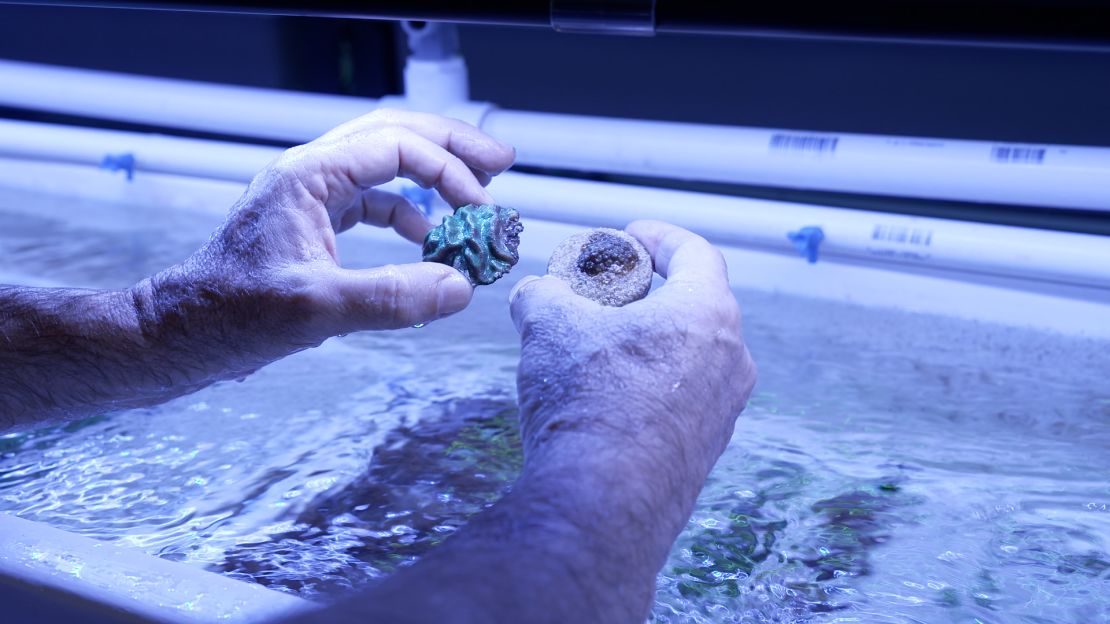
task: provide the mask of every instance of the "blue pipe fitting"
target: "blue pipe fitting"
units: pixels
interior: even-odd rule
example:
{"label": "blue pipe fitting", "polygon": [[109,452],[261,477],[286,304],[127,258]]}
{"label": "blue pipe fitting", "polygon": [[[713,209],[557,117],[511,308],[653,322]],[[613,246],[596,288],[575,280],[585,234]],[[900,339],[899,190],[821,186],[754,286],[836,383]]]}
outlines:
{"label": "blue pipe fitting", "polygon": [[811,264],[817,262],[819,249],[821,243],[824,239],[824,234],[822,229],[817,226],[805,226],[796,231],[788,232],[787,237],[795,246],[801,256],[805,258]]}
{"label": "blue pipe fitting", "polygon": [[123,153],[121,154],[106,154],[102,160],[99,168],[108,170],[112,172],[121,171],[125,171],[128,182],[133,180],[135,168],[135,156],[131,153]]}
{"label": "blue pipe fitting", "polygon": [[432,189],[426,189],[414,184],[405,184],[401,190],[401,195],[421,210],[425,216],[430,216],[433,209],[433,204],[436,194]]}

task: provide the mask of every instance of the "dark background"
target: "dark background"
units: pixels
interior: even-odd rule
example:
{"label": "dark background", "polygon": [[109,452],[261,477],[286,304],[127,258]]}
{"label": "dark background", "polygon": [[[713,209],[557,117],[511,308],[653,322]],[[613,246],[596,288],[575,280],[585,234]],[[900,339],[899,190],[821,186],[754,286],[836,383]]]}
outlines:
{"label": "dark background", "polygon": [[[1002,141],[1110,146],[1110,53],[815,40],[662,35],[651,38],[559,34],[546,29],[460,26],[463,51],[469,65],[473,98],[516,109],[825,131],[889,134]],[[397,24],[373,21],[0,5],[0,58],[227,83],[376,97],[400,92],[405,36]],[[542,169],[546,173],[863,209],[1095,233],[1110,235],[1110,214],[1056,207],[1027,207],[834,193],[779,187],[703,184]],[[0,117],[144,130],[153,128],[0,107]],[[169,129],[168,133],[223,139],[232,137]]]}
{"label": "dark background", "polygon": [[[720,37],[666,36],[643,38],[557,34],[543,29],[461,27],[462,44],[470,67],[473,96],[508,108],[819,130],[1110,146],[1110,53]],[[69,8],[0,6],[0,58],[6,58],[240,84],[376,96],[400,91],[401,42],[394,24],[364,21]],[[23,112],[0,110],[7,116],[40,117]]]}

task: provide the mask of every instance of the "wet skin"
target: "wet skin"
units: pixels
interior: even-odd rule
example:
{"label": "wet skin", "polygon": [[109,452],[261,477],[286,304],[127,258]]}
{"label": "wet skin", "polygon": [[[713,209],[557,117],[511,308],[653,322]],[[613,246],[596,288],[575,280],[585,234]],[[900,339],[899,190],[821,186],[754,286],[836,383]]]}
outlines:
{"label": "wet skin", "polygon": [[[666,283],[644,299],[616,309],[579,297],[556,277],[524,278],[511,295],[511,314],[522,340],[517,382],[525,466],[512,491],[418,563],[334,606],[301,616],[300,622],[642,622],[648,615],[656,576],[708,473],[726,445],[755,381],[756,371],[741,335],[740,314],[720,253],[699,236],[662,222],[638,221],[626,230],[644,244]],[[468,280],[451,267],[427,262],[352,271],[339,265],[335,234],[362,222],[389,227],[418,243],[432,226],[408,201],[373,188],[399,175],[436,189],[450,204],[494,203],[482,186],[512,163],[513,150],[462,122],[421,114],[384,110],[345,124],[310,144],[291,149],[258,175],[209,242],[189,259],[121,292],[0,287],[0,430],[40,426],[118,408],[151,405],[225,379],[242,377],[270,362],[344,332],[407,327],[463,310],[473,293]]]}
{"label": "wet skin", "polygon": [[423,114],[383,109],[339,126],[313,142],[287,150],[255,178],[207,244],[188,259],[122,291],[104,291],[0,286],[0,431],[60,422],[115,409],[155,404],[222,380],[242,377],[273,361],[343,333],[405,327],[434,320],[466,308],[473,291],[467,279],[450,267],[426,262],[349,271],[340,265],[335,235],[360,223],[389,227],[418,244],[433,226],[407,199],[373,188],[400,175],[435,189],[451,204],[493,203],[483,184],[513,163],[514,151],[466,123]]}

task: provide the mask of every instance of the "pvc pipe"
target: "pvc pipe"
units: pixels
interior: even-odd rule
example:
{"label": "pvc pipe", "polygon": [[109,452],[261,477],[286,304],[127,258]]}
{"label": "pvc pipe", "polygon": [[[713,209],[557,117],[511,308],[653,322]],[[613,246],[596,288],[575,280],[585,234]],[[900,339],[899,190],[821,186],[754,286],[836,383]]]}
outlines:
{"label": "pvc pipe", "polygon": [[1110,149],[1059,145],[1023,144],[765,129],[495,110],[486,117],[482,129],[518,148],[518,162],[583,171],[599,171],[654,177],[828,190],[832,191],[1039,206],[1110,210]]}
{"label": "pvc pipe", "polygon": [[274,140],[303,142],[317,137],[339,124],[373,110],[379,106],[378,102],[370,99],[228,85],[88,70],[10,61],[0,61],[0,105],[120,121]]}
{"label": "pvc pipe", "polygon": [[[509,172],[496,178],[489,189],[499,202],[515,206],[530,217],[552,221],[618,227],[641,217],[666,220],[700,233],[717,242],[796,253],[787,234],[808,226],[820,227],[825,235],[818,255],[1019,277],[1103,288],[1110,287],[1110,237],[1068,233],[805,205],[801,204],[523,174]],[[0,127],[0,155],[99,165],[105,152],[128,151],[135,155],[135,169],[248,182],[280,149],[114,131],[69,128],[26,122],[4,122]],[[386,187],[399,191],[399,182]]]}
{"label": "pvc pipe", "polygon": [[404,71],[405,100],[415,109],[429,111],[442,111],[453,105],[469,101],[469,83],[466,63],[461,55],[457,27],[450,24],[401,22],[410,52],[406,60]]}
{"label": "pvc pipe", "polygon": [[509,173],[497,177],[488,188],[499,202],[515,206],[531,217],[593,226],[622,227],[634,219],[648,218],[669,221],[724,244],[795,252],[787,235],[806,227],[820,227],[825,238],[819,249],[820,257],[837,257],[1026,278],[1103,288],[1110,287],[1110,237],[928,218],[598,182]]}
{"label": "pvc pipe", "polygon": [[[1001,143],[871,135],[822,133],[496,110],[482,103],[449,103],[452,98],[430,89],[429,102],[450,106],[443,113],[480,124],[484,130],[516,146],[520,164],[682,179],[807,188],[844,192],[1110,211],[1110,149],[1059,145]],[[387,98],[379,101],[143,77],[0,60],[0,104],[100,118],[294,142],[309,141],[330,128],[382,104],[408,106],[403,98]],[[435,68],[412,65],[406,74],[410,83],[437,81],[442,74]],[[445,67],[452,78],[452,93],[460,93],[461,66]]]}
{"label": "pvc pipe", "polygon": [[[1110,290],[1001,277],[983,277],[951,271],[914,270],[904,265],[861,262],[823,261],[811,265],[780,251],[719,246],[729,266],[729,281],[734,287],[928,314],[936,314],[1084,337],[1110,339]],[[243,192],[243,184],[154,173],[141,175],[130,182],[87,166],[0,158],[0,194],[7,190],[29,192],[47,199],[50,195],[86,201],[123,205],[133,212],[154,206],[161,210],[190,213],[199,216],[198,227],[214,228],[222,221],[228,208]],[[510,277],[489,291],[483,290],[477,296],[505,297],[509,286],[526,274],[542,273],[552,250],[564,239],[582,228],[578,225],[541,220],[526,214],[526,229],[521,250],[521,263]],[[373,227],[354,228],[343,234],[340,245],[370,245],[384,248],[401,244],[395,232]],[[67,284],[32,278],[9,270],[7,275],[0,264],[0,283],[17,283],[47,287],[63,286]],[[77,210],[66,216],[95,229],[107,226],[100,211]],[[10,204],[5,209],[18,214],[41,214],[42,202],[29,201]],[[397,259],[412,258],[411,245],[386,256]],[[139,219],[155,218],[136,213]]]}
{"label": "pvc pipe", "polygon": [[134,161],[132,171],[158,172],[213,179],[247,182],[281,152],[280,148],[216,142],[204,140],[107,130],[70,127],[41,123],[0,120],[0,156],[102,166],[106,160],[131,155]]}
{"label": "pvc pipe", "polygon": [[430,111],[442,111],[457,103],[467,102],[469,98],[468,73],[464,59],[457,54],[444,59],[430,60],[423,60],[411,57],[407,59],[404,70],[404,80],[407,105],[419,110]]}

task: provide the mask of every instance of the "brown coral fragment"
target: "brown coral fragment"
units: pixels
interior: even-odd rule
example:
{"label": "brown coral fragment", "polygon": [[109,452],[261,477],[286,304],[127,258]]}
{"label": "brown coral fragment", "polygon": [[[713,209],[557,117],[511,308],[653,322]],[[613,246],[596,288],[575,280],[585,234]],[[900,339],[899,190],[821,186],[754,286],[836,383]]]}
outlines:
{"label": "brown coral fragment", "polygon": [[608,306],[619,307],[643,298],[650,289],[653,271],[651,258],[646,249],[633,237],[622,231],[608,228],[598,228],[574,235],[562,242],[554,251],[548,265],[548,273],[566,281],[576,293]]}

